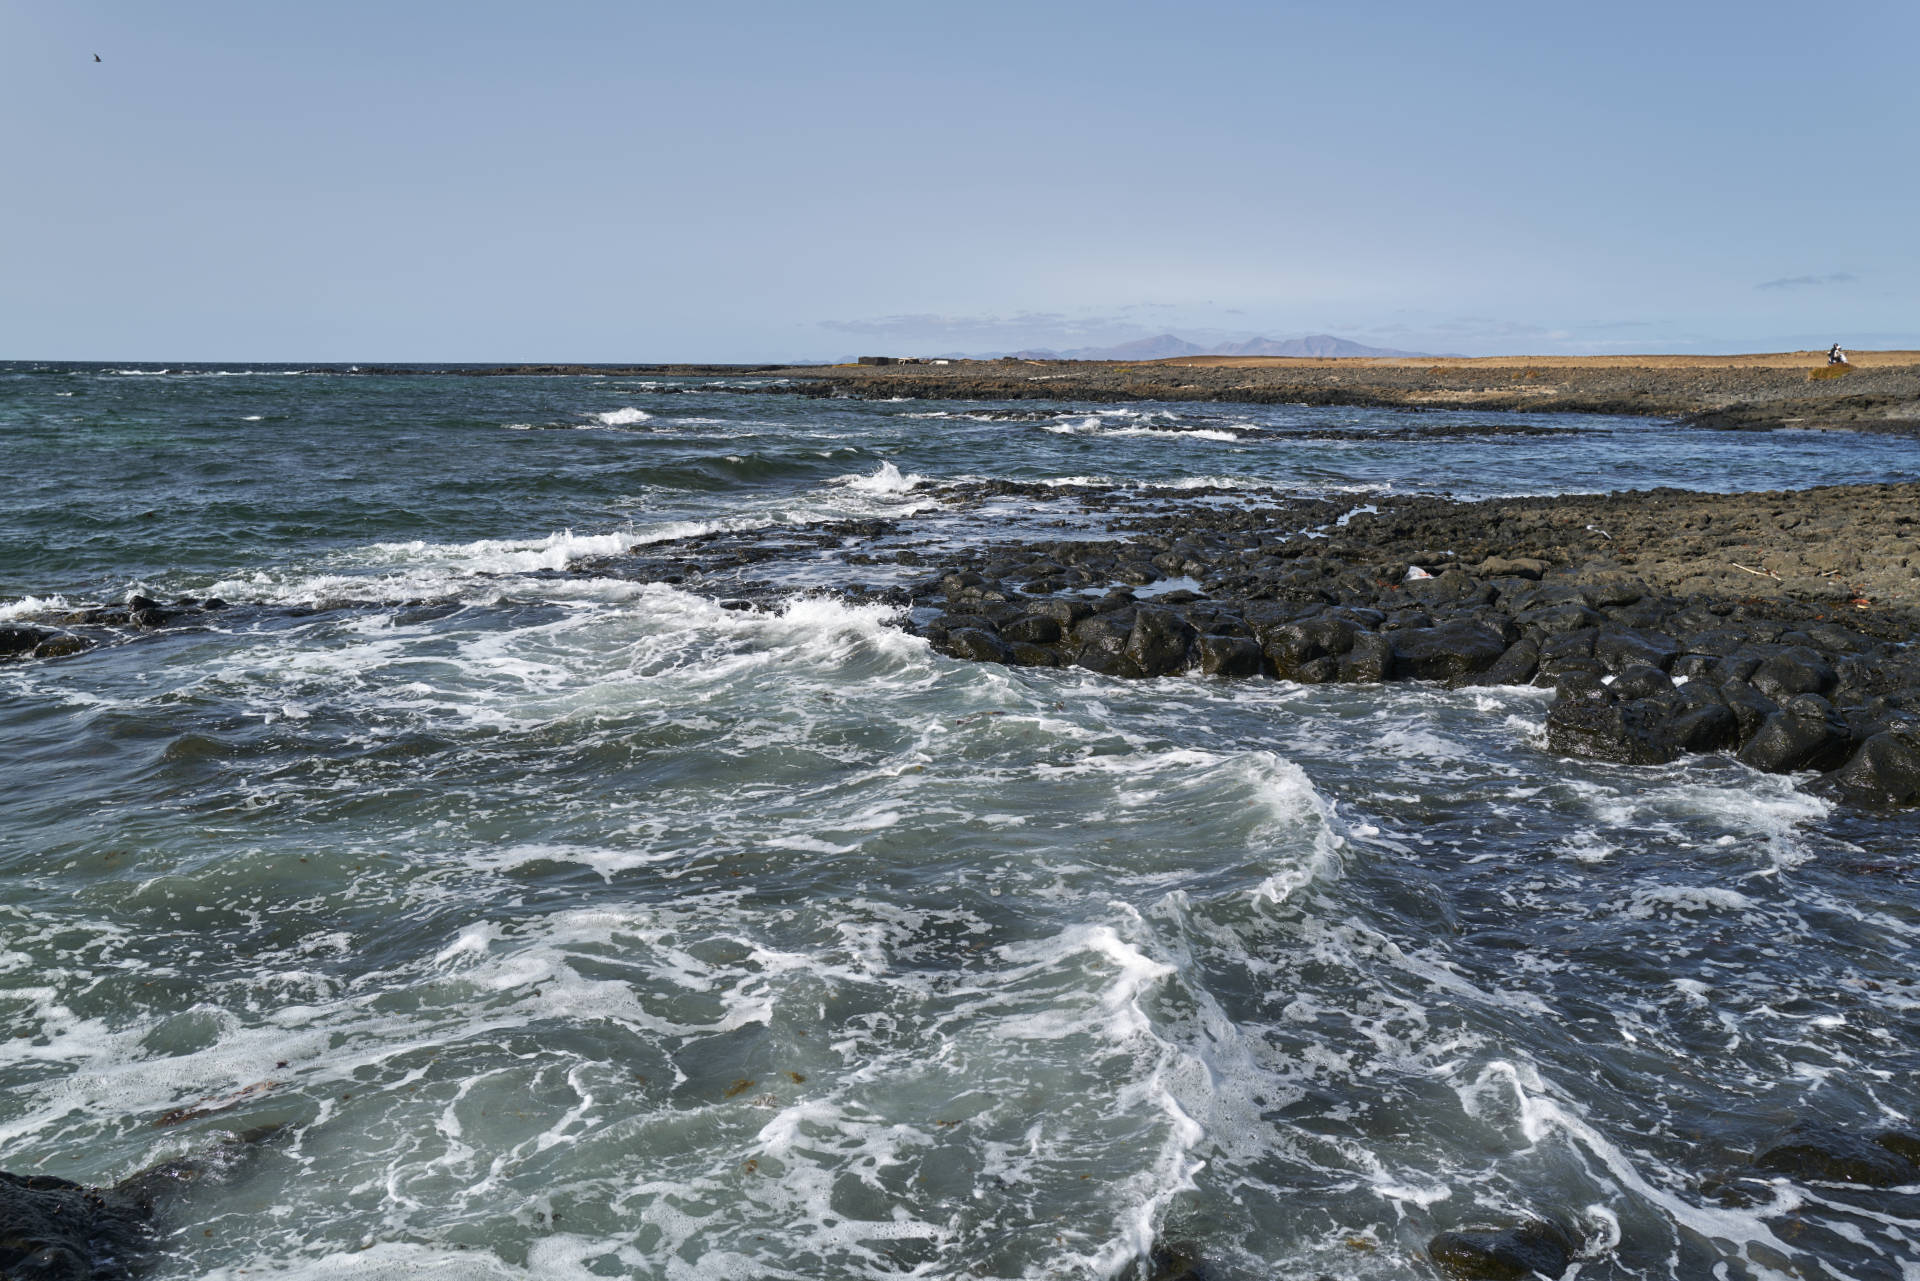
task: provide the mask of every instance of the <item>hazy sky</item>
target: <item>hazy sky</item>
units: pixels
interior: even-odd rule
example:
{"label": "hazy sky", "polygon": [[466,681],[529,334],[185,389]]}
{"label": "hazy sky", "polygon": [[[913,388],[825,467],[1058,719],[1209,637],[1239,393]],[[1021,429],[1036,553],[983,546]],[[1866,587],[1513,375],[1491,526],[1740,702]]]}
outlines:
{"label": "hazy sky", "polygon": [[972,3],[520,3],[0,0],[0,358],[338,360],[758,360],[1106,342],[1172,329],[1193,336],[1336,334],[1379,345],[1465,353],[1920,346],[1920,3],[1619,3]]}

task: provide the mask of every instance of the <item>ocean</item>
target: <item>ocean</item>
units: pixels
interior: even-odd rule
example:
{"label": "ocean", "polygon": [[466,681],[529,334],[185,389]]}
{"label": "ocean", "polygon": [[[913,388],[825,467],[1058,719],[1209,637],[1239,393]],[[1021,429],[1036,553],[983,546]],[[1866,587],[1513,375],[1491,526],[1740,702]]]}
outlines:
{"label": "ocean", "polygon": [[[757,393],[766,379],[343,374],[290,367],[0,364],[0,622],[34,623],[129,600],[220,599],[228,607],[63,658],[0,663],[0,1169],[105,1184],[259,1126],[282,1127],[174,1211],[155,1278],[1107,1278],[1195,1259],[1208,1278],[1420,1278],[1434,1232],[1555,1215],[1586,1238],[1579,1278],[1920,1278],[1920,1196],[1754,1176],[1748,1158],[1802,1122],[1866,1131],[1920,1114],[1920,815],[1859,813],[1718,754],[1645,769],[1563,759],[1545,751],[1546,690],[1103,677],[959,662],[900,629],[885,591],[939,569],[942,550],[1027,531],[1098,533],[1085,492],[1317,495],[1363,509],[1378,494],[1514,495],[1672,486],[1721,492],[1920,477],[1910,440],[1810,432],[1718,433],[1647,419],[1202,404],[876,402]],[[753,555],[675,583],[621,575],[652,548],[695,559],[720,542]],[[1060,501],[977,495],[984,480],[1060,487]],[[1490,424],[1504,434],[1409,435],[1408,426]]]}

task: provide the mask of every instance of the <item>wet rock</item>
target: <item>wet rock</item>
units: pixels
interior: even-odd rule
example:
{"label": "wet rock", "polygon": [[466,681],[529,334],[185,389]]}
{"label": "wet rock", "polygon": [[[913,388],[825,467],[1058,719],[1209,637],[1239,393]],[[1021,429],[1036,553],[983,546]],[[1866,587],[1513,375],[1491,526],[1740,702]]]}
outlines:
{"label": "wet rock", "polygon": [[1546,1221],[1535,1221],[1517,1227],[1441,1232],[1428,1245],[1429,1258],[1443,1274],[1458,1281],[1531,1281],[1534,1277],[1559,1278],[1571,1263],[1579,1244],[1563,1228]]}
{"label": "wet rock", "polygon": [[1875,806],[1900,806],[1920,804],[1920,719],[1893,729],[1884,729],[1867,737],[1844,765],[1831,776],[1830,782],[1842,794],[1857,802]]}
{"label": "wet rock", "polygon": [[1907,1156],[1872,1139],[1825,1126],[1810,1126],[1797,1129],[1781,1142],[1760,1152],[1753,1162],[1758,1169],[1805,1181],[1837,1182],[1873,1187],[1893,1187],[1920,1180],[1920,1166]]}
{"label": "wet rock", "polygon": [[1448,622],[1435,627],[1396,631],[1391,635],[1395,672],[1417,679],[1457,681],[1488,669],[1504,655],[1508,646],[1498,633],[1481,624],[1473,622]]}
{"label": "wet rock", "polygon": [[92,1188],[51,1176],[22,1176],[0,1172],[0,1276],[37,1281],[87,1281],[91,1278],[128,1278],[141,1274],[150,1262],[155,1240],[152,1205],[107,1189]]}
{"label": "wet rock", "polygon": [[1844,763],[1852,740],[1846,722],[1818,695],[1798,695],[1784,709],[1769,716],[1759,729],[1741,748],[1737,756],[1744,763],[1763,772],[1785,773],[1803,769],[1827,770]]}
{"label": "wet rock", "polygon": [[1533,641],[1523,639],[1512,644],[1490,667],[1477,675],[1476,683],[1488,685],[1525,685],[1532,680],[1539,667],[1539,648]]}
{"label": "wet rock", "polygon": [[1245,677],[1258,675],[1262,670],[1263,656],[1260,644],[1249,638],[1210,634],[1201,636],[1196,643],[1200,669],[1204,674],[1228,677]]}
{"label": "wet rock", "polygon": [[1189,649],[1196,636],[1195,628],[1172,611],[1142,606],[1137,612],[1124,652],[1145,675],[1154,676],[1172,673],[1186,666]]}
{"label": "wet rock", "polygon": [[963,627],[949,633],[937,647],[943,652],[953,657],[978,661],[1002,663],[1009,661],[1010,653],[1008,646],[992,633],[976,627]]}
{"label": "wet rock", "polygon": [[1157,1241],[1134,1274],[1143,1277],[1145,1281],[1208,1281],[1209,1274],[1204,1267],[1197,1247],[1189,1243]]}
{"label": "wet rock", "polygon": [[1739,739],[1739,725],[1732,710],[1722,703],[1714,702],[1690,708],[1677,714],[1672,722],[1671,731],[1674,741],[1684,752],[1705,753],[1724,750],[1737,746]]}
{"label": "wet rock", "polygon": [[936,617],[927,624],[926,633],[935,640],[957,631],[971,629],[997,634],[997,626],[991,618],[982,614],[970,613],[949,613]]}
{"label": "wet rock", "polygon": [[1458,566],[1453,566],[1435,577],[1406,584],[1404,591],[1409,598],[1429,603],[1484,605],[1490,603],[1496,594],[1487,584],[1467,573]]}
{"label": "wet rock", "polygon": [[1834,689],[1839,680],[1835,669],[1814,651],[1801,650],[1776,655],[1761,662],[1751,674],[1750,683],[1763,694],[1779,702],[1800,694],[1810,693],[1823,695]]}
{"label": "wet rock", "polygon": [[55,639],[60,633],[38,628],[14,625],[0,626],[0,657],[22,656],[32,654],[38,647]]}
{"label": "wet rock", "polygon": [[1070,629],[1094,613],[1092,605],[1084,599],[1073,597],[1056,597],[1028,602],[1027,607],[1031,614],[1051,618],[1060,624],[1063,629]]}
{"label": "wet rock", "polygon": [[1016,618],[999,628],[999,635],[1005,640],[1046,645],[1058,642],[1063,634],[1061,622],[1054,618],[1039,614],[1027,614]]}
{"label": "wet rock", "polygon": [[1605,621],[1601,615],[1580,603],[1571,602],[1531,609],[1517,615],[1514,620],[1525,629],[1542,636],[1557,635],[1594,628]]}
{"label": "wet rock", "polygon": [[83,637],[69,633],[57,633],[34,648],[33,654],[34,658],[45,659],[64,657],[82,652],[92,647],[93,642]]}
{"label": "wet rock", "polygon": [[1596,636],[1593,654],[1611,672],[1619,673],[1633,666],[1651,666],[1664,672],[1682,652],[1679,642],[1664,634],[1629,628],[1603,630]]}
{"label": "wet rock", "polygon": [[1675,691],[1675,685],[1659,667],[1642,664],[1632,664],[1619,671],[1613,683],[1612,688],[1617,699],[1624,702],[1671,694]]}
{"label": "wet rock", "polygon": [[1543,667],[1535,684],[1550,684],[1562,701],[1588,700],[1608,704],[1617,701],[1597,668],[1581,667],[1550,672]]}
{"label": "wet rock", "polygon": [[1674,738],[1672,710],[1654,699],[1611,703],[1589,698],[1561,699],[1548,710],[1547,739],[1550,750],[1569,756],[1634,765],[1665,764],[1679,757],[1680,747]]}
{"label": "wet rock", "polygon": [[1679,655],[1668,670],[1670,677],[1675,680],[1697,681],[1709,678],[1715,670],[1716,660],[1713,656],[1690,652]]}
{"label": "wet rock", "polygon": [[1376,683],[1388,680],[1393,673],[1394,655],[1392,642],[1385,634],[1373,632],[1360,632],[1355,635],[1347,652],[1338,657],[1338,680],[1351,683]]}
{"label": "wet rock", "polygon": [[1740,741],[1744,743],[1754,737],[1769,718],[1779,711],[1777,704],[1742,681],[1728,680],[1720,684],[1718,691],[1722,701],[1734,715],[1737,723]]}
{"label": "wet rock", "polygon": [[1873,1142],[1916,1165],[1920,1167],[1920,1132],[1905,1128],[1882,1131],[1873,1136]]}
{"label": "wet rock", "polygon": [[1081,620],[1072,630],[1072,640],[1077,647],[1078,661],[1097,655],[1118,657],[1123,654],[1132,633],[1133,619],[1130,614],[1097,614]]}
{"label": "wet rock", "polygon": [[1300,668],[1318,659],[1344,654],[1351,646],[1358,627],[1349,619],[1333,614],[1319,614],[1314,616],[1262,629],[1260,635],[1268,659],[1282,678],[1293,679]]}
{"label": "wet rock", "polygon": [[1006,661],[1015,666],[1036,667],[1052,667],[1062,665],[1062,659],[1058,651],[1046,645],[1016,640],[1007,644],[1008,656]]}
{"label": "wet rock", "polygon": [[1581,664],[1602,672],[1606,672],[1606,666],[1593,656],[1598,633],[1595,628],[1583,628],[1578,630],[1542,636],[1538,643],[1542,663],[1551,666],[1563,666],[1570,660],[1580,660]]}

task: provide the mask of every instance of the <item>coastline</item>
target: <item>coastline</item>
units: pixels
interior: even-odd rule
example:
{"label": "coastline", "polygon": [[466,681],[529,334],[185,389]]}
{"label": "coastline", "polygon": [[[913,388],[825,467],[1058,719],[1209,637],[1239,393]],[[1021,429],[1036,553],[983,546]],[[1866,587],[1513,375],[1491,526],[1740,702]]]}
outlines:
{"label": "coastline", "polygon": [[[1317,684],[1435,681],[1454,686],[1530,684],[1553,689],[1544,742],[1552,754],[1631,765],[1667,764],[1686,754],[1727,752],[1761,773],[1819,772],[1817,790],[1872,809],[1920,804],[1920,657],[1910,649],[1920,615],[1920,483],[1728,494],[1665,490],[1463,502],[1433,497],[1384,498],[1357,511],[1275,495],[1276,506],[1222,509],[1203,494],[1159,495],[1132,511],[1114,509],[1103,539],[1009,540],[950,556],[911,589],[915,631],[949,656],[1014,666],[1075,667],[1133,679],[1183,672]],[[1262,532],[1315,519],[1320,528],[1281,537]]]}
{"label": "coastline", "polygon": [[1704,427],[1744,430],[1791,428],[1920,434],[1920,351],[1853,352],[1853,365],[1841,376],[1827,377],[1824,352],[1803,352],[1707,357],[1674,356],[1333,359],[1259,357],[1195,357],[1153,362],[958,360],[945,364],[842,365],[754,370],[793,381],[772,390],[865,398],[1216,402],[1632,415],[1678,419]]}

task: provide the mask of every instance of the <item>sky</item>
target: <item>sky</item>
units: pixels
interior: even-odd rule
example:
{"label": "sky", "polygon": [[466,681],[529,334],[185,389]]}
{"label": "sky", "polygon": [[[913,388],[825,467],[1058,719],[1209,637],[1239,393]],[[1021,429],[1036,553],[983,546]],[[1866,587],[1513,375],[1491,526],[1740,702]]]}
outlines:
{"label": "sky", "polygon": [[1329,333],[1377,346],[1472,355],[1920,347],[1919,4],[1634,3],[998,3],[527,3],[0,0],[0,359],[387,361],[774,361],[1098,345],[1169,331],[1200,341]]}

